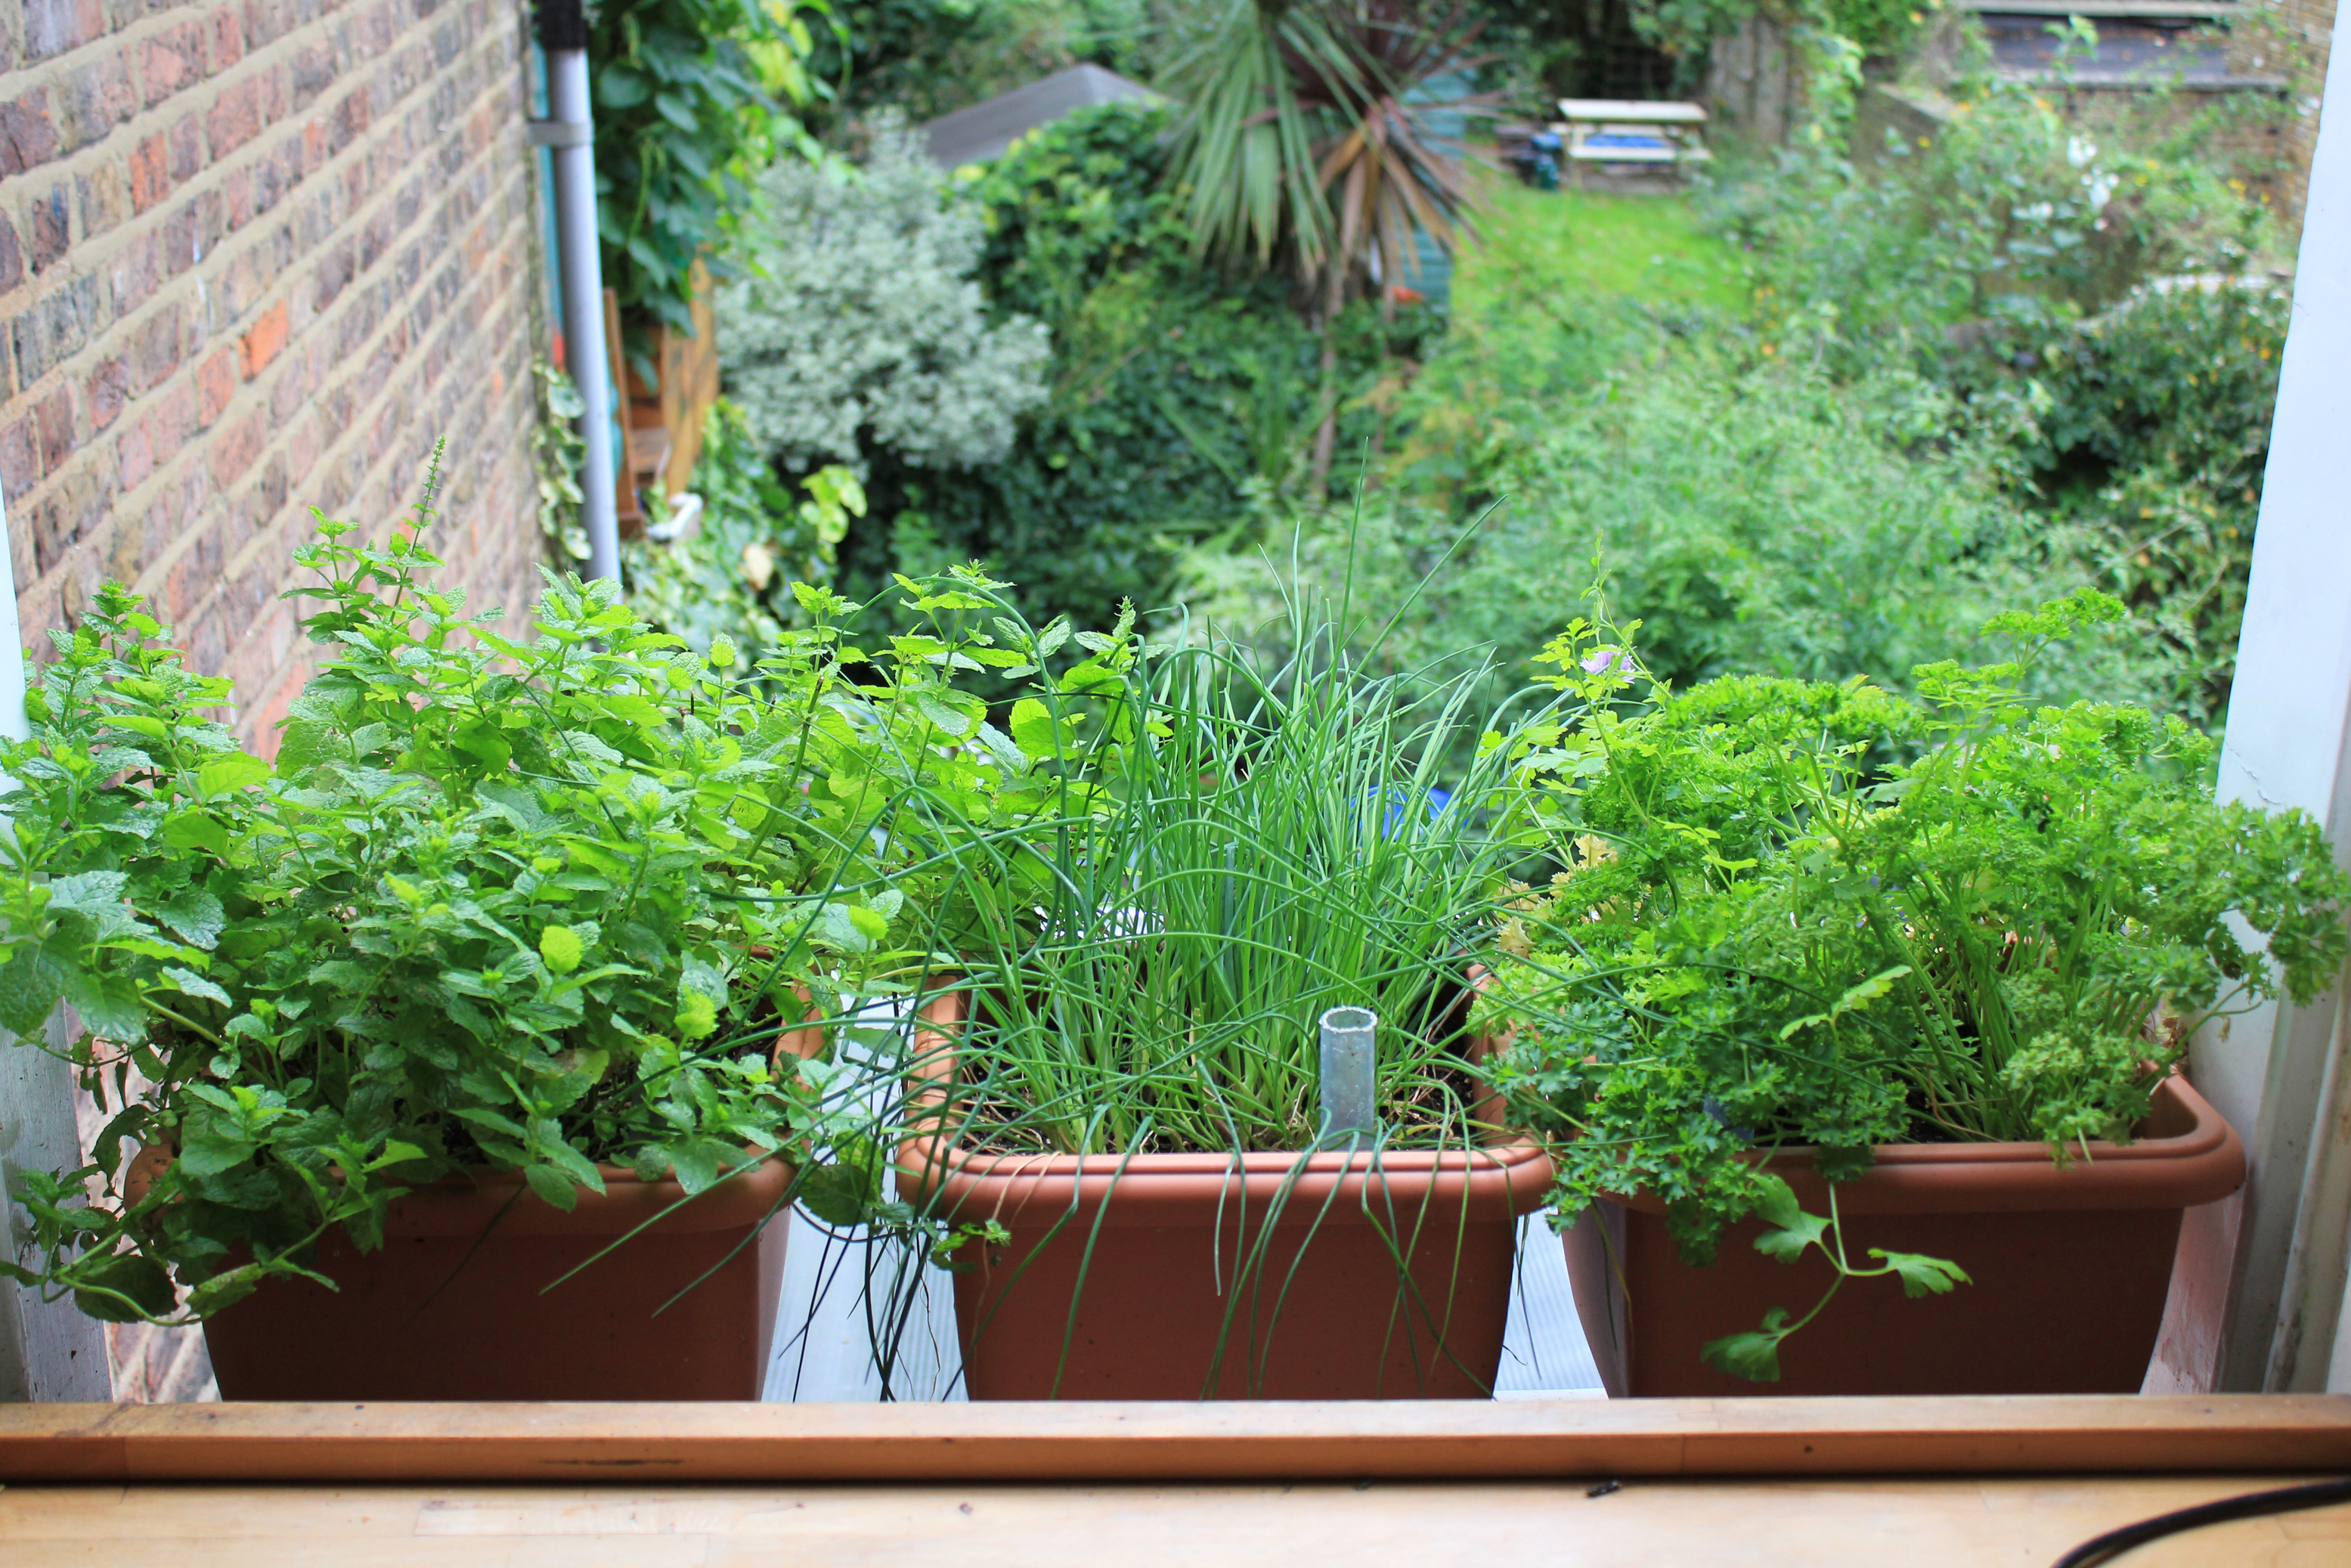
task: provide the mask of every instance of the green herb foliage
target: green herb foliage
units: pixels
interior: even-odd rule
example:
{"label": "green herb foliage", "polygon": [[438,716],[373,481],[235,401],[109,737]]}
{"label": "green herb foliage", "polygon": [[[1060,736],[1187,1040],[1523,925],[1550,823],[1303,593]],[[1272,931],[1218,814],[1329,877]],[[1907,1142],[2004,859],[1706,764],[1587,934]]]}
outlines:
{"label": "green herb foliage", "polygon": [[[35,1178],[26,1200],[45,1266],[11,1276],[71,1291],[96,1316],[165,1318],[181,1286],[194,1316],[231,1304],[267,1277],[308,1273],[311,1247],[330,1225],[376,1247],[389,1200],[417,1183],[486,1168],[518,1170],[539,1198],[564,1208],[623,1168],[697,1192],[750,1159],[852,1137],[822,1061],[784,1073],[768,1064],[778,1034],[826,1007],[835,978],[880,985],[939,924],[925,907],[956,835],[1017,825],[1056,792],[956,685],[983,668],[1012,680],[1034,669],[1036,637],[1008,622],[1027,653],[982,630],[936,624],[861,649],[851,641],[859,608],[811,584],[794,589],[803,624],[780,635],[755,681],[733,677],[734,647],[687,653],[621,605],[611,584],[550,580],[532,641],[512,641],[430,581],[430,489],[409,531],[374,548],[331,521],[297,559],[318,575],[308,631],[330,654],[292,707],[273,767],[204,715],[227,700],[227,682],[190,673],[135,596],[110,585],[40,672],[26,703],[34,735],[5,750],[14,834],[0,850],[0,1024],[30,1040],[62,1000],[87,1030],[71,1054],[90,1090],[116,1109],[88,1170]],[[986,601],[909,582],[907,621],[938,622]],[[88,1177],[105,1182],[101,1202],[73,1202]]]}
{"label": "green herb foliage", "polygon": [[1121,659],[1109,643],[1061,679],[1063,691],[1098,690],[1110,700],[1107,723],[1072,728],[1034,698],[1011,709],[1011,738],[1030,755],[1079,756],[1111,808],[993,847],[972,890],[974,944],[964,952],[975,1019],[963,1045],[962,1135],[987,1147],[1092,1152],[1301,1150],[1321,1145],[1317,1019],[1332,1006],[1365,1006],[1380,1016],[1376,1092],[1386,1141],[1410,1145],[1464,1141],[1475,1087],[1464,1054],[1468,978],[1501,869],[1517,852],[1468,801],[1501,780],[1501,757],[1465,779],[1447,771],[1456,730],[1479,725],[1464,680],[1431,697],[1421,684],[1370,680],[1328,655],[1331,628],[1295,633],[1309,654],[1266,676],[1232,647],[1197,647]]}
{"label": "green herb foliage", "polygon": [[[2127,1140],[2196,1023],[2276,994],[2304,1001],[2332,981],[2346,953],[2342,913],[2351,887],[2312,821],[2209,799],[2209,742],[2177,720],[2111,705],[2033,708],[2018,693],[2049,644],[2121,612],[2115,601],[2088,591],[1992,622],[2013,653],[1997,664],[1920,668],[1914,699],[1872,687],[1738,676],[1624,705],[1644,679],[1623,634],[1578,622],[1544,653],[1556,681],[1596,706],[1525,757],[1564,871],[1517,912],[1495,1009],[1519,1030],[1505,1077],[1524,1105],[1557,1130],[1561,1212],[1640,1187],[1664,1197],[1677,1242],[1693,1263],[1710,1260],[1724,1225],[1775,1201],[1754,1152],[1804,1145],[1832,1183],[1866,1168],[1873,1144],[1919,1141],[2045,1139],[2057,1159],[2087,1155],[2090,1139]],[[2244,946],[2237,918],[2267,952]]]}

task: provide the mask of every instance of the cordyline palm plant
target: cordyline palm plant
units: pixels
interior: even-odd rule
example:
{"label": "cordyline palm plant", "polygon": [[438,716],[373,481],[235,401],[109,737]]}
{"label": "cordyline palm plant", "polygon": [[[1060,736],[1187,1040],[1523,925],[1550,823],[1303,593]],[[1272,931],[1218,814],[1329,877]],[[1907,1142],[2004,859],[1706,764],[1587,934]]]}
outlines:
{"label": "cordyline palm plant", "polygon": [[[1284,260],[1295,267],[1324,332],[1325,392],[1336,358],[1326,334],[1347,299],[1374,272],[1390,281],[1418,270],[1416,231],[1450,253],[1472,227],[1473,190],[1460,147],[1433,131],[1427,115],[1436,106],[1411,97],[1430,77],[1479,63],[1465,57],[1479,30],[1461,4],[1437,14],[1422,0],[1233,0],[1221,24],[1176,75],[1187,110],[1177,129],[1169,178],[1186,193],[1186,214],[1202,253],[1261,270]],[[1314,459],[1318,477],[1327,473],[1334,425],[1327,397]],[[1487,111],[1489,102],[1476,97],[1446,104],[1451,112]]]}

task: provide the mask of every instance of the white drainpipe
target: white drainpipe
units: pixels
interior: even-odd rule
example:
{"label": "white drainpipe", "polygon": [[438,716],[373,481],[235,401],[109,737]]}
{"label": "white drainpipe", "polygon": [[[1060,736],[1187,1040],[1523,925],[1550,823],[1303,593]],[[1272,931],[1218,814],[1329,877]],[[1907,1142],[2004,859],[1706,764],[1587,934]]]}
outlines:
{"label": "white drainpipe", "polygon": [[582,520],[590,546],[590,576],[620,580],[616,509],[617,486],[610,371],[606,351],[593,159],[590,78],[586,57],[587,28],[580,0],[540,0],[538,16],[540,41],[547,57],[550,120],[535,124],[533,139],[550,148],[553,164],[558,257],[568,364],[586,407],[580,423],[584,443]]}

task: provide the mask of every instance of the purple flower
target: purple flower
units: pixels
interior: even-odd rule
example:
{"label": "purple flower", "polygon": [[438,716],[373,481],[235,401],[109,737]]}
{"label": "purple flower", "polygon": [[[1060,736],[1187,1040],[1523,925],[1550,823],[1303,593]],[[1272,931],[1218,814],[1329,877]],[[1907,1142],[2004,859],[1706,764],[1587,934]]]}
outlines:
{"label": "purple flower", "polygon": [[1581,668],[1588,674],[1598,674],[1608,671],[1618,656],[1615,650],[1600,650],[1581,661]]}

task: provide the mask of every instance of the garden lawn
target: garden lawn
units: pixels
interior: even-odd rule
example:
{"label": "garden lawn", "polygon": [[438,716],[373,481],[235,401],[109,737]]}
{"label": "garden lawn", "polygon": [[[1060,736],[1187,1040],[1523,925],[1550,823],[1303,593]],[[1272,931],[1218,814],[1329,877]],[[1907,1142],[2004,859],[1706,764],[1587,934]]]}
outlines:
{"label": "garden lawn", "polygon": [[1703,231],[1691,201],[1686,196],[1634,196],[1535,190],[1510,179],[1489,182],[1491,214],[1485,225],[1486,245],[1464,251],[1454,280],[1456,319],[1495,323],[1543,300],[1556,309],[1630,299],[1657,309],[1697,308],[1727,314],[1742,310],[1749,298],[1741,255],[1732,244]]}

